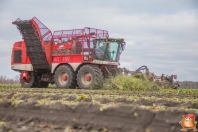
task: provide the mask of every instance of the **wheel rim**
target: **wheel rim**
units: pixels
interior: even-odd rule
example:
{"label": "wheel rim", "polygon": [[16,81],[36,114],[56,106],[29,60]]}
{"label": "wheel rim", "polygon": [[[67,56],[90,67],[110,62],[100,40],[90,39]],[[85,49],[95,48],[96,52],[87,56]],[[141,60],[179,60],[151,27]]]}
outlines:
{"label": "wheel rim", "polygon": [[66,85],[68,81],[68,74],[65,72],[61,72],[58,76],[58,80],[61,85]]}
{"label": "wheel rim", "polygon": [[85,86],[86,84],[86,86],[91,84],[92,82],[92,75],[89,73],[84,73],[81,77],[81,81]]}
{"label": "wheel rim", "polygon": [[28,79],[24,78],[26,77],[21,77],[21,81],[25,84],[29,84],[32,78],[30,74]]}

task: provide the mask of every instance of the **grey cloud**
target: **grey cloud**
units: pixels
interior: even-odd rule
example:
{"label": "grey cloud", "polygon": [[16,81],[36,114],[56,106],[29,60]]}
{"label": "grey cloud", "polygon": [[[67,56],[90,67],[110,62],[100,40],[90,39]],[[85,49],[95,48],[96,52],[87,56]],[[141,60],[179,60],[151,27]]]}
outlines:
{"label": "grey cloud", "polygon": [[198,0],[189,0],[161,1],[155,0],[145,1],[147,0],[131,1],[127,0],[123,2],[123,1],[112,0],[108,1],[68,1],[70,0],[62,1],[30,1],[20,0],[14,3],[10,0],[5,1],[7,2],[0,3],[0,46],[2,47],[6,45],[6,48],[0,48],[0,63],[4,65],[0,69],[0,74],[5,74],[16,75],[17,73],[10,70],[10,56],[12,44],[16,41],[21,40],[21,36],[15,26],[10,23],[19,17],[23,19],[31,19],[34,15],[53,31],[56,30],[76,28],[81,28],[87,26],[109,30],[111,37],[124,37],[127,44],[126,48],[121,57],[121,61],[122,65],[133,70],[137,69],[140,65],[147,65],[150,69],[152,71],[159,75],[163,73],[167,74],[171,73],[178,74],[179,80],[197,80],[198,76],[197,63],[198,57],[197,53],[198,49],[198,31]]}

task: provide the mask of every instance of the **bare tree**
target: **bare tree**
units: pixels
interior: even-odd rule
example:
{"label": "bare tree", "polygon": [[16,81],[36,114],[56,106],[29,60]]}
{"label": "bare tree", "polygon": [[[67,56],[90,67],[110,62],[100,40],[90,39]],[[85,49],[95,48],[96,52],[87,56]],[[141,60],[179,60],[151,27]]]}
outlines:
{"label": "bare tree", "polygon": [[16,76],[12,78],[8,78],[8,77],[4,75],[0,75],[0,84],[14,84],[19,83],[19,79],[20,77],[21,76],[17,75]]}

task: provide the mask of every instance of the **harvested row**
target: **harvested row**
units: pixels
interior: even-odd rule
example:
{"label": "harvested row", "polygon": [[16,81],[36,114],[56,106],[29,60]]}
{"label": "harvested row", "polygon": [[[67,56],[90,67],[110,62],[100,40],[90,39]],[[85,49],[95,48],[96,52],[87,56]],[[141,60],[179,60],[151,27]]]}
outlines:
{"label": "harvested row", "polygon": [[[10,102],[5,102],[0,104],[0,117],[4,119],[1,124],[0,130],[5,131],[13,130],[22,132],[25,131],[36,131],[40,130],[51,131],[62,131],[66,130],[89,131],[112,131],[117,132],[130,130],[131,131],[158,132],[156,131],[167,132],[173,132],[178,131],[182,128],[178,122],[181,120],[181,116],[188,113],[184,111],[173,110],[175,111],[160,111],[156,112],[136,107],[132,107],[124,105],[115,107],[110,107],[106,109],[101,110],[99,105],[94,104],[90,103],[81,103],[77,105],[73,106],[68,105],[64,105],[57,103],[52,105],[48,105],[38,106],[34,104],[28,103],[22,103],[16,108],[12,106]],[[198,114],[195,113],[195,116],[198,117]]]}
{"label": "harvested row", "polygon": [[188,113],[194,113],[197,120],[198,114],[198,103],[197,92],[194,90],[176,90],[171,92],[168,90],[160,90],[156,92],[132,91],[133,92],[109,90],[96,90],[64,89],[56,89],[50,88],[46,89],[28,88],[0,88],[0,131],[14,130],[15,131],[27,131],[31,130],[38,131],[69,131],[73,130],[86,131],[124,131],[128,130],[135,131],[142,131],[147,132],[152,131],[178,131],[182,128],[178,122],[181,120],[182,116]]}
{"label": "harvested row", "polygon": [[30,94],[28,93],[22,93],[16,92],[18,93],[12,93],[5,95],[1,94],[1,99],[0,101],[4,101],[7,100],[13,102],[27,102],[32,103],[32,102],[39,105],[47,105],[56,103],[67,104],[76,104],[80,102],[90,102],[94,103],[99,104],[104,107],[113,106],[118,104],[122,104],[131,105],[129,106],[137,105],[141,107],[147,107],[151,109],[190,109],[195,109],[195,111],[198,107],[197,103],[198,99],[188,98],[182,98],[182,99],[174,97],[175,98],[171,98],[161,97],[161,98],[153,96],[140,96],[133,95],[135,96],[123,95],[107,95],[93,94],[95,95],[87,94],[74,94],[76,93],[69,94],[65,94],[39,93]]}

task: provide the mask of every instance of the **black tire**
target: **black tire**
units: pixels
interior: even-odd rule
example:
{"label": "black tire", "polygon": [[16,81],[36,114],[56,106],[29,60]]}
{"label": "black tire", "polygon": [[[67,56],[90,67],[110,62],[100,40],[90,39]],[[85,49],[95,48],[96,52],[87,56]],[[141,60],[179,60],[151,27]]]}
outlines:
{"label": "black tire", "polygon": [[77,79],[77,75],[74,71],[73,75],[73,79],[72,86],[71,85],[70,89],[74,89],[78,88]]}
{"label": "black tire", "polygon": [[[103,84],[103,78],[101,70],[95,65],[85,65],[81,67],[78,72],[77,77],[77,83],[80,88],[85,89],[89,89],[89,88],[93,89],[97,89],[102,88]],[[87,75],[91,76],[91,80],[90,81],[86,81],[85,78],[86,74]]]}
{"label": "black tire", "polygon": [[110,69],[111,76],[114,77],[118,76],[118,71],[117,73],[116,69]]}
{"label": "black tire", "polygon": [[[61,65],[60,68],[59,66],[55,72],[55,76],[54,74],[55,80],[55,84],[57,88],[73,88],[75,85],[75,80],[76,80],[74,71],[73,70],[70,66],[66,65]],[[67,77],[67,81],[62,80],[62,76],[64,73]]]}
{"label": "black tire", "polygon": [[30,81],[28,83],[23,81],[23,79],[22,79],[20,74],[20,81],[21,87],[25,88],[29,88],[34,87],[34,83],[35,79],[33,72],[28,72],[30,73],[29,77],[30,75]]}

